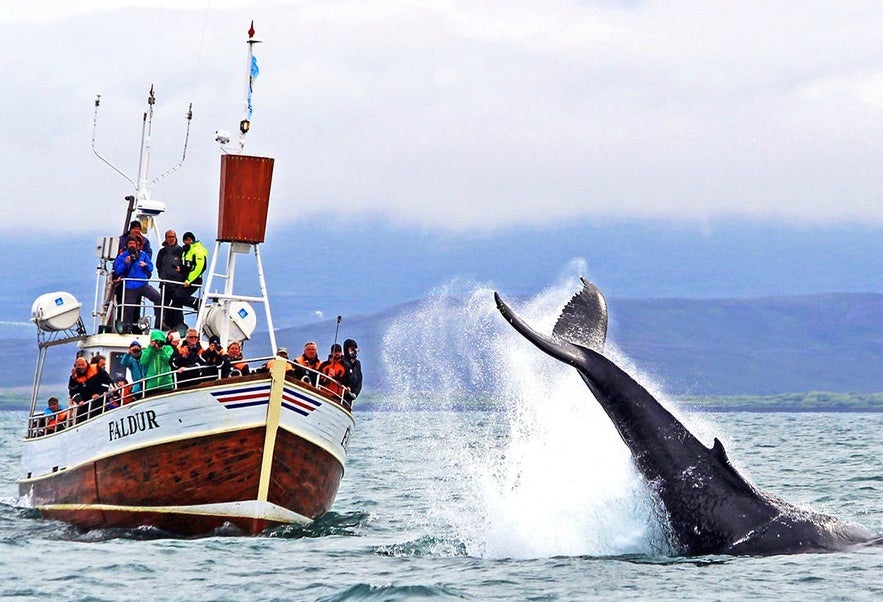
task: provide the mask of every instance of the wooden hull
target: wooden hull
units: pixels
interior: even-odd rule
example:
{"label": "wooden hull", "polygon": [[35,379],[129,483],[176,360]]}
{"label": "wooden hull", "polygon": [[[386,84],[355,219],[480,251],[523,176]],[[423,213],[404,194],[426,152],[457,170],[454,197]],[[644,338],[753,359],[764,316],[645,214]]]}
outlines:
{"label": "wooden hull", "polygon": [[308,523],[330,509],[345,469],[346,445],[354,424],[350,412],[306,386],[273,374],[261,378],[241,379],[141,400],[62,432],[25,441],[19,494],[45,517],[69,522],[87,529],[149,525],[177,534],[204,534],[229,524],[250,535],[272,526],[289,523]]}

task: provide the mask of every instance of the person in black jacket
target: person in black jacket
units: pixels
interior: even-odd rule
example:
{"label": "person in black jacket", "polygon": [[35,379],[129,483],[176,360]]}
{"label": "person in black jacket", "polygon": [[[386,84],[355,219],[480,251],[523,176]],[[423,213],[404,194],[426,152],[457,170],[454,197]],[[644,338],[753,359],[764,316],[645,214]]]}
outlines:
{"label": "person in black jacket", "polygon": [[343,347],[343,364],[345,369],[344,384],[348,389],[344,395],[345,399],[351,403],[360,394],[362,387],[362,372],[360,360],[356,359],[359,350],[357,342],[352,339],[345,339]]}
{"label": "person in black jacket", "polygon": [[204,375],[202,369],[206,362],[202,357],[203,349],[200,343],[198,334],[195,329],[188,329],[185,337],[175,350],[169,361],[170,367],[178,373],[176,379],[179,387],[191,385],[201,381]]}
{"label": "person in black jacket", "polygon": [[183,322],[183,314],[179,305],[175,306],[173,300],[177,290],[181,287],[186,275],[181,271],[183,248],[178,242],[175,230],[168,230],[165,234],[165,239],[156,259],[155,266],[160,279],[161,299],[162,308],[158,311],[156,316],[155,329],[166,330],[179,327]]}

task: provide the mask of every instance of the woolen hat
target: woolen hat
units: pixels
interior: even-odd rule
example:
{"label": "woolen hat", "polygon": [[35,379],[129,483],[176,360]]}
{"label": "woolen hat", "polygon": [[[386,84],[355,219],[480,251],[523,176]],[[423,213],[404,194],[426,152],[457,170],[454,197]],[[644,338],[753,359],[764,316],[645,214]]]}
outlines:
{"label": "woolen hat", "polygon": [[141,345],[139,341],[138,340],[134,340],[130,343],[129,347],[136,346],[141,347]]}
{"label": "woolen hat", "polygon": [[191,239],[195,241],[196,239],[195,235],[192,232],[188,231],[182,235],[182,240],[185,239]]}

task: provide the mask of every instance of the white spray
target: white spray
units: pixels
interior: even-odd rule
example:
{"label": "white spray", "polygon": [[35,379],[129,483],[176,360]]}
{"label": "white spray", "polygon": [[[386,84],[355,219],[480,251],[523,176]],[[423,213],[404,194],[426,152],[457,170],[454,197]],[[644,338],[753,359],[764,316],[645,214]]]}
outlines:
{"label": "white spray", "polygon": [[[390,403],[398,408],[452,410],[471,403],[493,412],[457,412],[447,424],[443,444],[431,446],[445,455],[446,475],[436,480],[434,515],[426,520],[456,531],[470,555],[492,558],[525,558],[584,555],[652,554],[662,548],[664,539],[653,515],[652,501],[616,431],[575,371],[538,351],[507,325],[495,308],[491,287],[452,283],[436,291],[424,304],[395,321],[384,337],[384,356],[388,378],[399,393]],[[561,309],[581,284],[574,275],[517,308],[540,331],[550,332]],[[584,266],[571,266],[569,274],[584,273]]]}

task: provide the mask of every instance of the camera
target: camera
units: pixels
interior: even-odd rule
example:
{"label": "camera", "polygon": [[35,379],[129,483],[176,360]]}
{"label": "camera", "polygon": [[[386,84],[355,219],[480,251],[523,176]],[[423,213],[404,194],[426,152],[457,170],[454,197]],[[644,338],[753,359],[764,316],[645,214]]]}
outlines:
{"label": "camera", "polygon": [[137,261],[139,259],[140,255],[140,251],[136,249],[137,250],[128,250],[129,254],[133,261]]}

